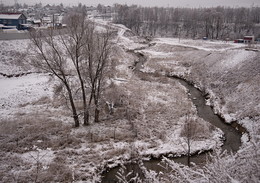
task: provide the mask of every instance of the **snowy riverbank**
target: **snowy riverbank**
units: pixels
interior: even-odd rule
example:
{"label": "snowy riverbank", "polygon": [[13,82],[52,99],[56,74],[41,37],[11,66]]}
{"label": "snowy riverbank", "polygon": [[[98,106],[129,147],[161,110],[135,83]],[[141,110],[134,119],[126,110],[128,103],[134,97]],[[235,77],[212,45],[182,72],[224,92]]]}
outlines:
{"label": "snowy riverbank", "polygon": [[[55,81],[49,81],[49,76],[44,74],[31,74],[16,78],[0,77],[1,127],[0,154],[2,155],[0,173],[2,180],[6,182],[16,176],[25,181],[36,176],[35,172],[38,167],[37,158],[48,159],[40,162],[43,167],[37,176],[43,180],[53,180],[56,176],[61,182],[63,177],[75,182],[93,182],[101,180],[100,174],[107,166],[111,167],[130,159],[137,155],[146,157],[150,155],[157,156],[164,154],[182,155],[188,151],[182,132],[185,120],[185,115],[189,113],[195,116],[202,129],[201,137],[194,141],[191,147],[191,152],[213,149],[220,146],[222,132],[211,125],[206,121],[196,116],[196,109],[189,97],[187,89],[178,82],[168,78],[152,77],[143,75],[137,76],[132,69],[138,59],[135,55],[127,51],[139,48],[144,48],[144,40],[125,35],[126,28],[122,26],[114,26],[118,31],[112,56],[116,69],[110,82],[114,82],[114,88],[110,89],[103,95],[110,96],[109,100],[123,100],[125,106],[117,109],[114,116],[107,117],[100,123],[94,123],[89,126],[76,129],[70,128],[73,122],[65,102],[54,97],[54,92],[53,88]],[[213,105],[215,110],[222,115],[227,121],[236,119],[244,125],[252,135],[253,130],[259,130],[259,79],[259,52],[245,51],[242,45],[218,42],[206,42],[199,40],[181,40],[180,44],[177,39],[156,39],[153,47],[148,47],[140,52],[148,56],[148,60],[143,67],[143,71],[172,73],[183,76],[193,82],[210,96],[209,103]],[[12,41],[1,41],[1,55],[2,59],[0,63],[2,73],[13,74],[28,71],[24,56],[29,40],[14,40]],[[33,157],[31,161],[28,161],[28,156]]]}

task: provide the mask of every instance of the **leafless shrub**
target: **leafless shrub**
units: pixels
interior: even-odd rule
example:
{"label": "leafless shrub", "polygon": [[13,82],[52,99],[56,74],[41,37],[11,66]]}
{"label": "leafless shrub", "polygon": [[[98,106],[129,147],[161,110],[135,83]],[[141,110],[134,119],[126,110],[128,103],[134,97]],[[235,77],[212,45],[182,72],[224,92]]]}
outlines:
{"label": "leafless shrub", "polygon": [[81,139],[78,139],[70,135],[63,135],[65,136],[60,136],[59,138],[51,140],[51,146],[54,150],[68,148],[80,148],[80,143],[81,145],[82,141]]}
{"label": "leafless shrub", "polygon": [[73,180],[73,173],[69,168],[67,165],[68,164],[63,164],[58,162],[54,162],[49,165],[48,171],[45,176],[45,177],[41,178],[45,181],[44,182],[54,181],[52,182],[72,182]]}
{"label": "leafless shrub", "polygon": [[207,126],[206,126],[202,123],[200,123],[196,116],[194,116],[186,115],[185,118],[184,124],[181,132],[181,136],[184,137],[187,147],[184,147],[188,150],[186,150],[187,156],[187,163],[189,167],[190,165],[191,147],[193,142],[198,139],[202,138],[209,134],[209,130]]}
{"label": "leafless shrub", "polygon": [[119,157],[123,155],[123,154],[127,154],[131,151],[130,150],[128,147],[124,147],[122,148],[118,148],[112,149],[108,151],[107,152],[104,156],[105,156],[104,159],[111,159],[111,157]]}
{"label": "leafless shrub", "polygon": [[53,89],[54,93],[54,95],[60,96],[59,95],[63,90],[63,84],[61,83],[54,85]]}
{"label": "leafless shrub", "polygon": [[47,147],[52,148],[58,148],[57,143],[61,145],[62,147],[67,146],[73,146],[79,144],[80,140],[76,139],[67,135],[70,133],[70,126],[63,125],[61,122],[53,121],[49,119],[41,118],[36,119],[31,117],[24,117],[19,119],[21,121],[16,121],[6,120],[0,124],[2,132],[1,135],[4,138],[0,142],[0,146],[2,151],[9,152],[20,152],[20,153],[29,151],[36,145],[42,149],[46,149]]}
{"label": "leafless shrub", "polygon": [[154,79],[148,74],[143,73],[139,73],[137,74],[139,78],[143,81],[150,81],[150,82]]}
{"label": "leafless shrub", "polygon": [[67,161],[65,157],[63,156],[56,156],[52,162],[48,165],[48,169],[44,171],[39,178],[39,182],[72,182],[73,180],[73,171],[67,165]]}
{"label": "leafless shrub", "polygon": [[0,160],[1,167],[0,168],[0,182],[10,183],[17,182],[26,182],[27,172],[31,167],[29,163],[25,162],[18,156],[14,154],[2,152],[0,152],[1,157]]}
{"label": "leafless shrub", "polygon": [[42,97],[36,101],[32,102],[31,105],[42,105],[51,103],[51,99],[49,97],[45,96],[43,97]]}

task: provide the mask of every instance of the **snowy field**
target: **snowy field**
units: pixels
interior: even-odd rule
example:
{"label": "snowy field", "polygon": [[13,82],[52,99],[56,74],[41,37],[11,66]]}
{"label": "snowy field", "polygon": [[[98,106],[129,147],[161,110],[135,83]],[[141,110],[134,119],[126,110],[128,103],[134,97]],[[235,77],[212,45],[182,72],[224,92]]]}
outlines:
{"label": "snowy field", "polygon": [[29,72],[28,71],[28,68],[24,68],[26,60],[25,58],[27,49],[28,48],[29,40],[13,40],[5,41],[1,40],[0,49],[0,59],[1,57],[0,68],[1,68],[0,73],[7,74],[15,74],[22,73],[25,71]]}
{"label": "snowy field", "polygon": [[31,74],[26,76],[9,78],[7,79],[3,77],[0,78],[0,96],[1,110],[0,114],[1,118],[0,119],[11,118],[15,113],[20,112],[21,112],[22,105],[32,103],[42,98],[47,96],[51,96],[51,93],[52,89],[48,87],[48,76],[47,76],[43,74]]}
{"label": "snowy field", "polygon": [[[124,96],[127,102],[129,114],[126,120],[123,109],[118,107],[115,118],[105,120],[97,124],[92,124],[88,127],[72,128],[73,121],[67,108],[60,102],[55,99],[53,92],[54,81],[46,74],[40,74],[34,73],[19,77],[8,78],[0,75],[0,129],[1,133],[0,137],[1,158],[0,177],[2,182],[26,181],[37,179],[44,182],[56,181],[91,182],[100,181],[100,174],[104,167],[112,167],[132,158],[134,152],[142,157],[157,156],[164,154],[171,154],[178,155],[185,154],[187,148],[184,139],[181,135],[186,113],[193,113],[201,126],[203,132],[198,140],[194,141],[191,147],[191,152],[218,148],[221,144],[221,131],[202,119],[196,116],[196,108],[188,97],[187,89],[176,81],[162,77],[154,77],[135,73],[128,67],[133,65],[138,58],[126,50],[148,47],[140,51],[148,57],[148,61],[144,65],[142,71],[151,72],[169,73],[181,76],[193,82],[210,96],[208,103],[214,106],[214,110],[221,115],[228,121],[237,120],[248,129],[253,138],[259,138],[259,130],[260,92],[259,81],[260,77],[259,52],[245,51],[245,45],[239,44],[196,40],[160,39],[154,39],[155,46],[150,47],[144,44],[144,40],[126,35],[128,30],[123,26],[114,25],[118,30],[118,35],[115,41],[118,45],[113,48],[114,52],[112,56],[116,63],[116,71],[110,82],[114,82],[115,88],[105,94],[112,100],[118,100],[117,96]],[[8,75],[29,72],[33,72],[26,62],[24,55],[29,44],[29,40],[14,40],[12,41],[0,41],[1,49],[0,72]],[[244,147],[248,147],[245,142]],[[41,167],[41,172],[37,171]]]}

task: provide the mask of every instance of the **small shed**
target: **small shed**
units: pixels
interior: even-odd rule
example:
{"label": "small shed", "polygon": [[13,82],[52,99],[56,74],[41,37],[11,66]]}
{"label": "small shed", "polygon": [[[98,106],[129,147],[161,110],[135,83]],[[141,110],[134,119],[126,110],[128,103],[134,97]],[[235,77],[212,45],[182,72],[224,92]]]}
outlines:
{"label": "small shed", "polygon": [[34,20],[33,19],[32,24],[38,27],[40,27],[42,23],[41,20]]}
{"label": "small shed", "polygon": [[254,36],[244,36],[244,43],[249,44],[250,44],[254,43],[255,39]]}
{"label": "small shed", "polygon": [[2,24],[5,26],[2,28],[8,27],[6,28],[11,27],[15,27],[19,30],[24,29],[24,24],[27,24],[27,20],[26,16],[22,13],[0,13],[0,24]]}

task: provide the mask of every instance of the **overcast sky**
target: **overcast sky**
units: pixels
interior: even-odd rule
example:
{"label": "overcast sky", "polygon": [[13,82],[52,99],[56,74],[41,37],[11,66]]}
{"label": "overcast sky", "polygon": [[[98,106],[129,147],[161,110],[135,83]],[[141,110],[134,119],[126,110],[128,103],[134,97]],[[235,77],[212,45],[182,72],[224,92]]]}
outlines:
{"label": "overcast sky", "polygon": [[[50,4],[58,4],[62,3],[65,5],[76,5],[79,3],[85,4],[88,6],[92,5],[95,6],[100,3],[101,4],[108,5],[112,5],[116,3],[125,4],[129,5],[136,4],[144,6],[161,6],[168,7],[166,6],[175,7],[205,7],[220,6],[241,7],[241,6],[245,7],[249,7],[253,5],[256,6],[260,6],[260,0],[17,0],[18,3],[23,4],[23,3],[32,4],[38,3],[40,2],[45,5],[49,3]],[[9,5],[14,4],[15,0],[0,0],[0,2],[4,3],[5,5]]]}

